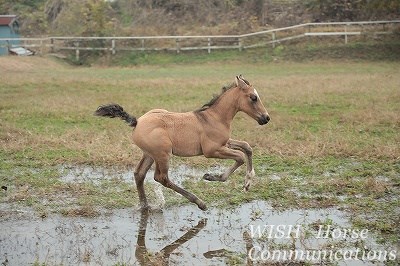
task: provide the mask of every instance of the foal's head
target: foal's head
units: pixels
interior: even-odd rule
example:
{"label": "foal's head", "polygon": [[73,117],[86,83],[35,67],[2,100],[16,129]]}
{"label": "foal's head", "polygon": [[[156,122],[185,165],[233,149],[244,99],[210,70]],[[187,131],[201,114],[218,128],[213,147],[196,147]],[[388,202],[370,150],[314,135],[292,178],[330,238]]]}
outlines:
{"label": "foal's head", "polygon": [[261,125],[268,124],[270,117],[261,100],[257,91],[248,81],[243,79],[241,75],[235,77],[236,85],[240,92],[239,101],[239,110],[244,112],[254,119]]}

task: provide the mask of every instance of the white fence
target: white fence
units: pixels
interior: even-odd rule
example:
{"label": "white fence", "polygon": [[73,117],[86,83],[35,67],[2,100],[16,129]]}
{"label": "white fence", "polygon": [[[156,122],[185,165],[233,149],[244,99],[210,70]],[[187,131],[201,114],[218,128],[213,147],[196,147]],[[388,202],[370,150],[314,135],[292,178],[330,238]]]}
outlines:
{"label": "white fence", "polygon": [[65,50],[71,50],[75,51],[76,60],[80,58],[80,51],[108,51],[112,54],[122,51],[174,51],[178,53],[189,50],[206,50],[210,54],[212,50],[223,49],[236,49],[240,50],[271,45],[274,47],[278,43],[291,40],[303,38],[341,36],[347,45],[351,36],[373,35],[392,34],[400,34],[400,20],[393,20],[391,21],[372,21],[350,22],[307,23],[294,26],[262,31],[253,33],[238,35],[179,36],[146,36],[124,37],[56,37],[34,38],[21,38],[17,39],[7,38],[0,38],[0,47],[4,47],[13,48],[12,41],[19,40],[21,46],[35,50],[38,54],[53,53]]}

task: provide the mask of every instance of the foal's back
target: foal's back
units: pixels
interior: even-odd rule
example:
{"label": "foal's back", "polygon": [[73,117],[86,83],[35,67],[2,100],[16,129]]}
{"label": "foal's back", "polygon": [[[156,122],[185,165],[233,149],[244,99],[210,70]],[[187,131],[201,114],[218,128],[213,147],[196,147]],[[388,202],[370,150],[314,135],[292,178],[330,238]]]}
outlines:
{"label": "foal's back", "polygon": [[148,112],[139,118],[137,125],[133,133],[133,140],[135,144],[145,152],[150,154],[168,151],[173,154],[179,156],[194,156],[202,154],[201,141],[204,132],[203,127],[193,112],[180,113],[172,112],[162,109],[155,109]]}

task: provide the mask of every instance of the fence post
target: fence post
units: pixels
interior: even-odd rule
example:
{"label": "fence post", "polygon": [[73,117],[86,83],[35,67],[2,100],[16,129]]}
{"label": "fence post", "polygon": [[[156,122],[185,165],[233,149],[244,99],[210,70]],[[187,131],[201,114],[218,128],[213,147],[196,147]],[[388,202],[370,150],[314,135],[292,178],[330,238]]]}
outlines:
{"label": "fence post", "polygon": [[51,53],[54,53],[55,51],[54,43],[54,39],[52,37],[50,40],[51,49]]}
{"label": "fence post", "polygon": [[211,39],[209,36],[208,41],[208,54],[210,54],[211,50],[210,46],[211,48]]}
{"label": "fence post", "polygon": [[242,51],[243,45],[243,41],[241,37],[239,37],[238,40],[239,47],[239,51]]}
{"label": "fence post", "polygon": [[345,35],[345,44],[349,43],[348,42],[347,29],[347,25],[344,25]]}
{"label": "fence post", "polygon": [[44,46],[43,39],[40,39],[40,55],[43,56],[44,54]]}
{"label": "fence post", "polygon": [[272,47],[275,48],[276,44],[275,46],[276,36],[275,32],[272,32]]}
{"label": "fence post", "polygon": [[176,40],[176,51],[178,55],[180,52],[180,43],[179,45],[180,39],[178,38],[176,38],[175,42]]}
{"label": "fence post", "polygon": [[112,39],[111,42],[111,47],[112,55],[115,55],[116,52],[115,47],[115,39]]}
{"label": "fence post", "polygon": [[77,61],[79,61],[80,56],[79,45],[79,41],[76,41],[75,44],[76,48],[75,55]]}
{"label": "fence post", "polygon": [[141,50],[144,51],[145,49],[144,43],[144,39],[141,39]]}

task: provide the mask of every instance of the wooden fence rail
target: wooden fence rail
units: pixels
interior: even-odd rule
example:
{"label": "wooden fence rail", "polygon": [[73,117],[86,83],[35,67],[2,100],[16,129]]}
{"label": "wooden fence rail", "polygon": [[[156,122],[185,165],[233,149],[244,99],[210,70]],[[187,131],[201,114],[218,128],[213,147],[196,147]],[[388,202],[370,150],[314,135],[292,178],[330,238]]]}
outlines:
{"label": "wooden fence rail", "polygon": [[[253,33],[238,35],[173,36],[146,36],[124,37],[55,37],[33,38],[0,38],[0,47],[6,47],[11,48],[15,46],[21,46],[35,50],[39,54],[53,53],[65,50],[74,50],[76,58],[78,61],[80,56],[80,51],[108,51],[112,54],[122,51],[174,51],[179,54],[181,51],[196,50],[206,50],[210,54],[212,50],[223,49],[236,49],[241,50],[270,45],[274,48],[276,44],[287,41],[301,38],[341,36],[346,44],[349,42],[349,37],[360,35],[372,35],[400,33],[400,20],[393,20],[389,21],[376,21],[342,22],[310,23],[302,24],[294,26],[268,30]],[[20,45],[15,45],[15,41],[19,41]]]}

